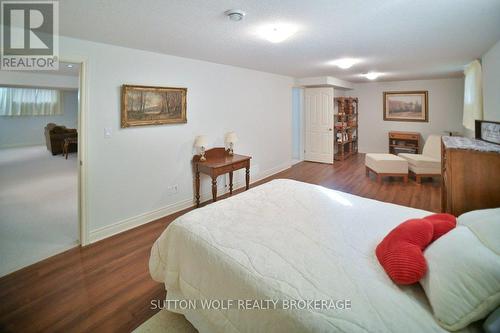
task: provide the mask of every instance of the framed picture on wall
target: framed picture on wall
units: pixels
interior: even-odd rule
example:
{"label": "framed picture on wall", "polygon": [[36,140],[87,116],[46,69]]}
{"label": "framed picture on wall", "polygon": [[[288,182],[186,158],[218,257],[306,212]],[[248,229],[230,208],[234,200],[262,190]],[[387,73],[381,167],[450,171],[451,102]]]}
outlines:
{"label": "framed picture on wall", "polygon": [[187,88],[160,87],[131,85],[122,85],[122,92],[121,115],[121,128],[133,126],[156,125],[166,124],[187,123],[186,108],[186,104]]}
{"label": "framed picture on wall", "polygon": [[383,92],[383,119],[387,121],[403,121],[424,122],[428,122],[428,91],[399,91],[395,92]]}

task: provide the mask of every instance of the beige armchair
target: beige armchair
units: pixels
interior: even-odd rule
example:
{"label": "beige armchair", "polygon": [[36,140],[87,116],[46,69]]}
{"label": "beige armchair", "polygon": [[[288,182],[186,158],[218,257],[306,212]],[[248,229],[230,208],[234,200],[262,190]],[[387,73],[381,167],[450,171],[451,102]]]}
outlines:
{"label": "beige armchair", "polygon": [[421,183],[421,178],[426,177],[441,176],[441,136],[437,135],[430,135],[427,139],[423,148],[422,154],[417,154],[401,153],[397,155],[408,161],[408,166],[409,172],[415,174],[416,183]]}

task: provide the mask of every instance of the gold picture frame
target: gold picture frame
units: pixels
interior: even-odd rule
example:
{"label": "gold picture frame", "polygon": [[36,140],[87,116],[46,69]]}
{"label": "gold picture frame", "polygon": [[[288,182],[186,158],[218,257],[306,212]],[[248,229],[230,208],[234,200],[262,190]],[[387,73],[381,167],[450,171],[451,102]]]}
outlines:
{"label": "gold picture frame", "polygon": [[122,85],[121,96],[121,127],[156,125],[171,124],[187,123],[187,88],[165,87],[134,85]]}
{"label": "gold picture frame", "polygon": [[392,91],[392,92],[383,92],[383,119],[386,121],[398,121],[421,122],[428,122],[428,91]]}

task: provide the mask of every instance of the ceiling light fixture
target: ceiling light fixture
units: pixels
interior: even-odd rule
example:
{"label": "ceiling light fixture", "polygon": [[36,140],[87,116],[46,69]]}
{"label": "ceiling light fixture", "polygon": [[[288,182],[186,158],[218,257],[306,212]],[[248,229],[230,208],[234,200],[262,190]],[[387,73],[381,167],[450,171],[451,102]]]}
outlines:
{"label": "ceiling light fixture", "polygon": [[69,68],[73,68],[74,67],[73,64],[67,64],[66,66]]}
{"label": "ceiling light fixture", "polygon": [[361,75],[370,80],[374,80],[378,78],[379,76],[383,75],[382,73],[374,72],[369,72],[365,74],[363,74]]}
{"label": "ceiling light fixture", "polygon": [[330,62],[330,64],[334,65],[342,69],[347,69],[360,62],[360,60],[359,59],[349,58],[343,58]]}
{"label": "ceiling light fixture", "polygon": [[273,24],[269,24],[261,26],[257,29],[257,33],[260,37],[269,41],[273,43],[278,43],[282,42],[287,39],[293,35],[298,31],[298,27],[292,24],[284,23],[277,23]]}
{"label": "ceiling light fixture", "polygon": [[238,9],[232,9],[225,11],[225,15],[228,16],[231,21],[241,21],[244,17],[247,14],[243,11]]}

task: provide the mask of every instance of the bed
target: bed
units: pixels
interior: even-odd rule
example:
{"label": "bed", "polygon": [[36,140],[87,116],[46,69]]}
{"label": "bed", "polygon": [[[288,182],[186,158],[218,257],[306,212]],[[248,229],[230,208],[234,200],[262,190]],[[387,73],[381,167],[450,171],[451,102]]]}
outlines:
{"label": "bed", "polygon": [[424,293],[419,285],[400,287],[392,282],[377,261],[374,250],[379,241],[393,228],[406,219],[427,216],[429,212],[377,201],[292,180],[278,179],[235,196],[190,212],[173,221],[153,245],[149,265],[153,279],[165,284],[168,300],[205,299],[229,300],[332,300],[350,302],[350,309],[317,307],[304,309],[259,308],[243,311],[233,307],[228,309],[177,308],[172,311],[182,313],[200,332],[445,332],[435,321]]}

